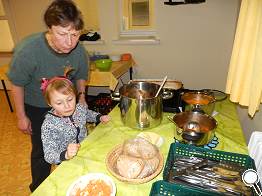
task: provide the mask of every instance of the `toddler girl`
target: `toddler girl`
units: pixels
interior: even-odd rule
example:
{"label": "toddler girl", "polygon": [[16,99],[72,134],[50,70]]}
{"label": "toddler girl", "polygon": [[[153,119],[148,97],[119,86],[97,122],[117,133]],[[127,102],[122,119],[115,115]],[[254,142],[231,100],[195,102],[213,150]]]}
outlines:
{"label": "toddler girl", "polygon": [[65,77],[59,76],[60,77],[55,77],[50,80],[43,78],[41,88],[48,105],[53,108],[46,114],[45,119],[42,125],[41,130],[41,137],[43,145],[44,157],[46,161],[52,164],[58,164],[65,160],[72,159],[77,153],[80,147],[80,142],[85,138],[87,133],[86,124],[88,122],[100,122],[107,123],[110,119],[108,115],[102,115],[96,112],[89,110],[86,104],[76,103],[76,91],[71,81]]}

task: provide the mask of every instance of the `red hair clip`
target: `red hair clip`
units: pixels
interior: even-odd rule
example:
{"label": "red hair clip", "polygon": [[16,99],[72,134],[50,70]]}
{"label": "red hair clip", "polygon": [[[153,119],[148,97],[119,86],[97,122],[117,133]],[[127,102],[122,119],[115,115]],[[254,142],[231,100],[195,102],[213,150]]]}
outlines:
{"label": "red hair clip", "polygon": [[65,80],[69,83],[72,84],[72,83],[67,77],[63,76],[58,76],[54,77],[52,79],[42,78],[41,82],[41,86],[40,89],[41,89],[44,94],[46,90],[48,86],[48,85],[57,80]]}
{"label": "red hair clip", "polygon": [[42,78],[41,83],[41,87],[39,88],[43,91],[41,92],[45,92],[46,89],[49,84],[49,80],[46,78]]}

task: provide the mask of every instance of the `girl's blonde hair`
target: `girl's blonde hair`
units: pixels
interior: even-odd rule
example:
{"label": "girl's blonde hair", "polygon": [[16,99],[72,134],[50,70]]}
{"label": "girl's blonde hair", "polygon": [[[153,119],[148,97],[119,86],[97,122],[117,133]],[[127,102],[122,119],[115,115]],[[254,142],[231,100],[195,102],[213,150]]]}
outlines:
{"label": "girl's blonde hair", "polygon": [[65,78],[60,77],[56,77],[52,79],[51,79],[44,92],[44,96],[47,103],[50,105],[50,96],[52,92],[57,91],[65,95],[74,94],[76,97],[77,95],[76,90],[72,82]]}

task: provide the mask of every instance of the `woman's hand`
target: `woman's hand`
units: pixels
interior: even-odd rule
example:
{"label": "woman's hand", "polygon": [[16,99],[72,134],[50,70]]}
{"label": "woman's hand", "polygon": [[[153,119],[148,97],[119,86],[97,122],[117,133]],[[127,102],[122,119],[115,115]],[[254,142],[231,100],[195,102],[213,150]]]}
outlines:
{"label": "woman's hand", "polygon": [[78,102],[84,105],[87,105],[85,97],[85,94],[80,94],[78,97]]}
{"label": "woman's hand", "polygon": [[105,123],[106,123],[111,120],[110,116],[106,115],[104,115],[100,117],[100,122]]}
{"label": "woman's hand", "polygon": [[70,143],[67,147],[67,149],[65,157],[67,159],[71,159],[75,156],[76,156],[78,151],[80,147],[80,144]]}
{"label": "woman's hand", "polygon": [[17,125],[20,130],[24,133],[26,134],[30,134],[31,135],[32,133],[31,122],[27,116],[23,116],[25,117],[18,118],[18,125]]}

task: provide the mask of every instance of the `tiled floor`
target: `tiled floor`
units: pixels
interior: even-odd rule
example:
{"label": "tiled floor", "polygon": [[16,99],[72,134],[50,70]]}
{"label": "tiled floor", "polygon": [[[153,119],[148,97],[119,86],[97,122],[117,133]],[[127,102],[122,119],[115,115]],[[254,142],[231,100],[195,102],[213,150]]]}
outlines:
{"label": "tiled floor", "polygon": [[30,168],[30,157],[31,147],[30,136],[24,134],[17,129],[16,124],[16,118],[15,113],[11,113],[8,106],[6,99],[2,90],[0,90],[0,183],[0,196],[25,196],[30,195],[30,191],[28,187],[31,181]]}

